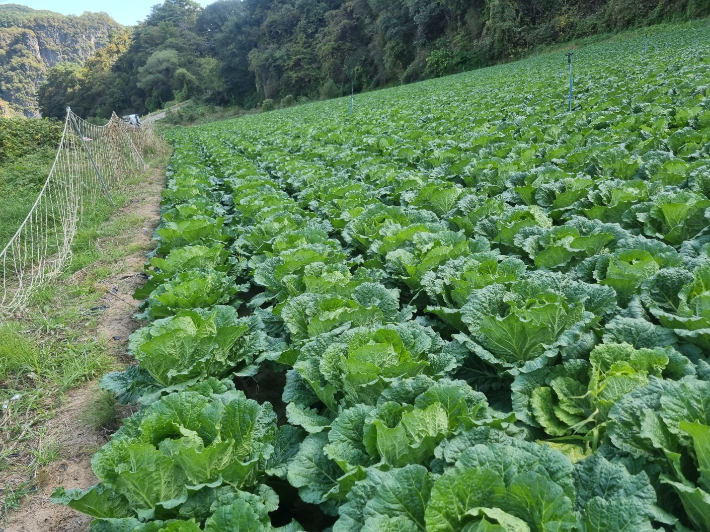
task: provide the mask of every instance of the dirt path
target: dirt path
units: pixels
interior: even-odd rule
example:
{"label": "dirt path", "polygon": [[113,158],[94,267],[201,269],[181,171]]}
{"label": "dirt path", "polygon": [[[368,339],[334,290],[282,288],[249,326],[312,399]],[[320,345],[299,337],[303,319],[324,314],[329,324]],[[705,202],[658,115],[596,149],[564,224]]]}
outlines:
{"label": "dirt path", "polygon": [[[37,476],[37,490],[18,512],[11,512],[5,532],[86,532],[89,528],[90,518],[69,508],[50,503],[49,496],[59,484],[67,488],[86,488],[98,482],[89,464],[93,453],[108,440],[108,435],[87,425],[80,416],[94,405],[100,392],[96,381],[68,393],[65,401],[58,409],[55,417],[51,422],[50,437],[61,444],[62,458],[41,469]],[[161,171],[156,169],[142,185],[134,198],[113,216],[128,216],[140,218],[141,222],[137,228],[121,235],[121,242],[135,251],[109,266],[115,273],[104,279],[98,287],[105,290],[97,306],[105,309],[99,319],[96,331],[86,332],[105,338],[111,351],[120,363],[126,363],[126,348],[128,336],[141,325],[132,316],[136,313],[139,303],[131,297],[134,289],[144,282],[142,272],[147,252],[153,248],[152,233],[159,220],[159,204],[164,178]],[[70,281],[79,282],[86,273],[82,269],[73,275]]]}
{"label": "dirt path", "polygon": [[165,118],[167,110],[174,112],[191,103],[191,99],[186,101],[178,104],[166,110],[158,112],[154,114],[150,114],[141,119],[142,123],[146,124],[152,122]]}

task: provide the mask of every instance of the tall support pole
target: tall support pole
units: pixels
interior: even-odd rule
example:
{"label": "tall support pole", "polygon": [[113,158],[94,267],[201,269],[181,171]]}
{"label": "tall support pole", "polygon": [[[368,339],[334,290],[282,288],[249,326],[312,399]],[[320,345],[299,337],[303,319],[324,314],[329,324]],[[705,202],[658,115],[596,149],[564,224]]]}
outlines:
{"label": "tall support pole", "polygon": [[568,111],[571,112],[572,110],[573,88],[572,62],[573,53],[569,52],[565,55],[567,56],[569,73],[569,80],[570,84],[569,93],[569,100]]}
{"label": "tall support pole", "polygon": [[68,114],[73,125],[85,149],[96,172],[104,190],[109,200],[114,207],[116,206],[110,194],[103,178],[97,166],[89,148],[85,140],[80,128],[71,111],[70,108],[67,108]]}
{"label": "tall support pole", "polygon": [[351,95],[350,110],[350,114],[353,114],[354,106],[354,82],[351,78]]}

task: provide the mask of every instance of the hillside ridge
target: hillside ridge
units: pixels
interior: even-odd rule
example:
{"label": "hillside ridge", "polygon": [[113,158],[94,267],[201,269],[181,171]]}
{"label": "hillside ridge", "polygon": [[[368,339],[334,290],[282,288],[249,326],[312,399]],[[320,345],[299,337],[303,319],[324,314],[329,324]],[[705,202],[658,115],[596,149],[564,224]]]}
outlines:
{"label": "hillside ridge", "polygon": [[29,117],[38,117],[37,91],[39,86],[45,79],[45,74],[48,69],[62,62],[83,64],[95,51],[107,45],[111,34],[122,29],[122,26],[105,13],[86,12],[78,16],[61,14],[46,10],[37,10],[18,4],[2,4],[0,8],[0,116],[17,114]]}

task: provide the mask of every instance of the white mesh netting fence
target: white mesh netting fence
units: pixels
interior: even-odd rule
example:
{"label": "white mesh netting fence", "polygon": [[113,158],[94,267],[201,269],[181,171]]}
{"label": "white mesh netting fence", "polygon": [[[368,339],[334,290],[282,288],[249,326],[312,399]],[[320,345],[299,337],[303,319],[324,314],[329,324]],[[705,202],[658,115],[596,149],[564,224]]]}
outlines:
{"label": "white mesh netting fence", "polygon": [[34,290],[56,277],[71,256],[72,243],[84,210],[90,208],[102,197],[112,202],[111,193],[123,190],[127,177],[141,173],[147,169],[143,156],[159,149],[160,141],[149,123],[138,128],[127,124],[114,113],[107,124],[98,126],[85,121],[68,109],[61,142],[51,170],[32,208],[11,239],[0,252],[0,315],[18,310],[25,306]]}

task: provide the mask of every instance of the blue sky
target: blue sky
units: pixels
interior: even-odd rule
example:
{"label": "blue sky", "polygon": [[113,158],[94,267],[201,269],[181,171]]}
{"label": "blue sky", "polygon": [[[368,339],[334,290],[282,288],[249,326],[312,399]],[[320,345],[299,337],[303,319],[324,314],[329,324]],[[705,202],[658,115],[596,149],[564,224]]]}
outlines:
{"label": "blue sky", "polygon": [[[107,13],[118,22],[124,25],[134,25],[138,22],[145,19],[149,13],[152,5],[162,3],[163,0],[38,0],[0,0],[0,4],[16,3],[36,9],[44,9],[66,14],[79,15],[86,11],[98,12],[102,11]],[[195,0],[205,7],[215,0]]]}

